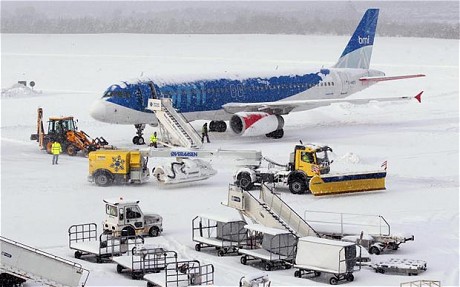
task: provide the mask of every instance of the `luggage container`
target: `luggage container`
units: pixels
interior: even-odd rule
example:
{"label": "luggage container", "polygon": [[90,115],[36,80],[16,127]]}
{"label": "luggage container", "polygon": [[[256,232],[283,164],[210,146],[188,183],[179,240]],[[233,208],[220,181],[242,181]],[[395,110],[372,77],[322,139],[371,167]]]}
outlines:
{"label": "luggage container", "polygon": [[240,219],[228,218],[220,216],[210,215],[198,215],[192,221],[192,239],[195,243],[196,241],[195,250],[200,252],[202,248],[214,247],[217,251],[217,256],[223,256],[229,253],[237,253],[239,248],[243,248],[248,237],[248,230],[245,228],[246,222]]}
{"label": "luggage container", "polygon": [[143,244],[144,241],[142,237],[130,236],[116,237],[107,233],[103,233],[98,236],[96,223],[87,223],[83,224],[73,225],[68,228],[69,242],[69,248],[75,251],[74,255],[78,260],[83,256],[92,256],[96,257],[96,263],[102,263],[104,259],[109,259],[114,256],[119,256],[126,253],[138,244]]}
{"label": "luggage container", "polygon": [[355,243],[345,242],[321,238],[315,237],[303,237],[298,240],[294,269],[295,268],[299,269],[295,271],[294,276],[300,278],[306,275],[320,276],[322,272],[329,274],[329,283],[332,285],[336,285],[340,280],[353,281],[354,279],[353,272],[359,270],[360,266],[355,263],[359,260],[360,254],[360,250]]}
{"label": "luggage container", "polygon": [[266,227],[259,224],[251,224],[244,227],[249,230],[250,236],[248,240],[249,242],[247,249],[239,249],[238,253],[242,254],[240,261],[242,264],[246,265],[249,260],[260,260],[266,271],[270,271],[275,267],[283,267],[287,269],[291,268],[295,256],[295,252],[297,241],[297,237],[288,231],[280,229]]}

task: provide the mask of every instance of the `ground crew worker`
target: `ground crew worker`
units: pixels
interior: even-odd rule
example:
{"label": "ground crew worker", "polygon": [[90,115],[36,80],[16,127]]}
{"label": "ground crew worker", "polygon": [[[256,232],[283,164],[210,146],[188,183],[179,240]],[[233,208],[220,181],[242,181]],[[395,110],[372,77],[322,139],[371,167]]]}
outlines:
{"label": "ground crew worker", "polygon": [[207,143],[211,143],[210,142],[208,134],[208,130],[207,123],[205,123],[202,128],[202,144],[204,141],[205,136],[207,140]]}
{"label": "ground crew worker", "polygon": [[150,140],[150,146],[152,146],[156,148],[157,148],[157,141],[158,141],[157,137],[157,133],[155,131],[154,134],[151,135]]}
{"label": "ground crew worker", "polygon": [[311,154],[307,152],[303,152],[301,157],[302,159],[302,161],[309,163],[313,163],[313,158]]}
{"label": "ground crew worker", "polygon": [[51,147],[51,152],[53,156],[52,162],[53,166],[55,163],[57,166],[58,162],[58,159],[59,155],[62,151],[62,149],[60,143],[56,141],[54,141]]}

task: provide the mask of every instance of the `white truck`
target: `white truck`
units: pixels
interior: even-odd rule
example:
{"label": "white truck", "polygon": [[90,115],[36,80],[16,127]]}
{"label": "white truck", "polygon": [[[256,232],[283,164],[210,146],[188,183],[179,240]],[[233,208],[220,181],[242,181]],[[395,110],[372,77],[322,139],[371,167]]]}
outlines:
{"label": "white truck", "polygon": [[140,235],[142,236],[147,235],[153,237],[159,236],[163,229],[162,223],[164,218],[157,214],[144,214],[138,205],[139,201],[124,200],[123,198],[119,198],[120,199],[105,200],[106,218],[103,223],[103,228],[104,232],[110,233],[116,236],[125,236]]}
{"label": "white truck", "polygon": [[355,263],[359,260],[360,254],[360,249],[355,245],[357,244],[309,236],[305,237],[299,238],[297,245],[297,251],[294,268],[299,269],[295,271],[294,276],[300,278],[304,275],[312,274],[316,277],[321,275],[322,272],[329,274],[329,282],[331,285],[335,285],[340,281],[345,280],[350,282],[354,280],[353,272],[359,270],[360,266]]}

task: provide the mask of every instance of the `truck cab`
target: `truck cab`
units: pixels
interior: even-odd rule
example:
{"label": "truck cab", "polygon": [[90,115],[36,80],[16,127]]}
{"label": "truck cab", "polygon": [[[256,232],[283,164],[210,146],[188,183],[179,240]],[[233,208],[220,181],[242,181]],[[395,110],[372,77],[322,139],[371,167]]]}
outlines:
{"label": "truck cab", "polygon": [[308,177],[312,177],[317,174],[328,174],[330,170],[330,166],[331,162],[328,156],[328,151],[332,152],[332,149],[328,146],[320,146],[322,147],[310,146],[296,145],[294,151],[290,155],[290,159],[289,166],[291,171],[303,171]]}
{"label": "truck cab", "polygon": [[163,220],[161,216],[157,214],[144,214],[138,204],[140,201],[128,201],[121,198],[114,200],[104,200],[106,213],[106,218],[103,223],[104,232],[112,233],[116,236],[147,235],[152,237],[156,237],[163,231],[162,222]]}

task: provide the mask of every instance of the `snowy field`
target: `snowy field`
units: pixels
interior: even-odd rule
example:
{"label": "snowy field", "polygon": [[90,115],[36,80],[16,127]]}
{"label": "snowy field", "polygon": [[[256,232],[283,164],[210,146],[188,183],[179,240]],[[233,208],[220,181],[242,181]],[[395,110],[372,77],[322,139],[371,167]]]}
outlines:
{"label": "snowy field", "polygon": [[[161,237],[145,239],[148,244],[158,244],[177,251],[181,258],[197,259],[215,266],[215,280],[218,286],[236,286],[243,275],[261,271],[261,266],[241,266],[238,256],[217,257],[214,252],[196,252],[191,237],[191,219],[202,213],[237,215],[236,211],[222,206],[235,167],[218,158],[213,161],[218,174],[209,180],[190,184],[164,187],[152,182],[137,186],[117,186],[101,188],[87,182],[88,162],[84,157],[61,156],[59,166],[51,166],[51,156],[39,150],[36,142],[29,140],[29,136],[36,131],[36,109],[43,106],[45,119],[53,115],[72,115],[79,119],[78,127],[93,136],[103,136],[114,146],[132,148],[131,139],[134,135],[135,127],[111,125],[95,121],[88,114],[89,107],[111,83],[148,75],[184,75],[198,73],[267,71],[275,69],[286,70],[332,65],[340,55],[349,38],[328,36],[224,35],[20,35],[2,34],[2,71],[1,124],[1,235],[80,263],[92,272],[87,283],[91,286],[146,286],[146,281],[132,280],[128,274],[119,275],[113,263],[100,264],[73,258],[73,251],[68,248],[67,228],[73,224],[96,222],[99,226],[105,216],[103,199],[120,197],[138,199],[143,210],[156,212],[164,216],[164,232]],[[308,111],[293,113],[285,117],[285,136],[279,141],[263,137],[243,138],[229,134],[210,134],[212,143],[204,147],[208,149],[258,149],[266,156],[280,162],[287,162],[292,149],[299,141],[326,144],[332,147],[338,162],[350,165],[379,167],[384,160],[388,161],[387,190],[334,196],[294,195],[281,189],[281,197],[302,216],[307,209],[315,210],[383,215],[391,225],[392,233],[415,234],[415,241],[403,244],[399,250],[372,257],[375,262],[392,257],[427,260],[429,270],[416,277],[375,273],[372,269],[364,267],[347,286],[397,286],[401,283],[421,279],[440,280],[443,286],[459,286],[459,41],[455,40],[376,37],[371,68],[382,70],[388,75],[425,73],[425,78],[380,83],[353,97],[413,96],[424,90],[422,104],[415,101],[392,103],[370,103],[365,105],[337,104]],[[303,286],[328,285],[325,276],[313,280],[294,278],[292,269],[270,271],[271,286]],[[34,93],[10,89],[19,80],[36,81]],[[152,167],[158,162],[152,158],[148,163]],[[155,130],[147,126],[147,137]],[[203,121],[196,121],[194,125],[199,128]],[[35,286],[32,281],[24,286]]]}

